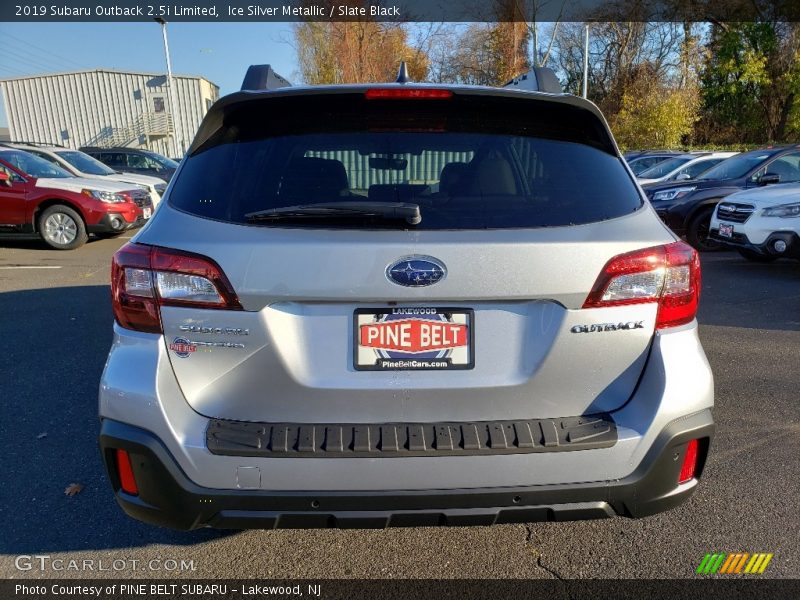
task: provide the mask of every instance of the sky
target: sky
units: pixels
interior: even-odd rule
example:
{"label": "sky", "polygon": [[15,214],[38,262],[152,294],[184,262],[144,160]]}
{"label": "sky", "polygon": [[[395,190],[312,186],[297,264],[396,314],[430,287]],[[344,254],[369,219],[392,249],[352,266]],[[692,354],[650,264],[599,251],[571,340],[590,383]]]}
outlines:
{"label": "sky", "polygon": [[[161,73],[167,71],[160,27],[157,23],[18,23],[0,22],[0,79],[5,78],[75,70],[105,68]],[[276,72],[295,82],[299,79],[290,23],[169,23],[167,27],[173,74],[203,76],[219,86],[221,96],[238,90],[248,66],[252,64],[271,64]],[[0,128],[8,125],[2,102],[0,102]]]}

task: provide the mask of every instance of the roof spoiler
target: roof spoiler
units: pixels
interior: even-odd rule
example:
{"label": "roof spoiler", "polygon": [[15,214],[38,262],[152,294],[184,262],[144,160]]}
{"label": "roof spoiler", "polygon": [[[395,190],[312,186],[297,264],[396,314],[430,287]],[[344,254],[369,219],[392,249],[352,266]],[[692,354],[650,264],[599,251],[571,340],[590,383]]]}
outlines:
{"label": "roof spoiler", "polygon": [[555,94],[564,94],[562,86],[559,80],[552,69],[545,67],[534,67],[526,73],[516,77],[511,80],[502,87],[507,88],[544,92]]}
{"label": "roof spoiler", "polygon": [[254,91],[265,90],[269,91],[285,87],[291,87],[291,83],[286,79],[275,72],[270,65],[251,65],[248,69],[243,81],[241,88],[242,91]]}

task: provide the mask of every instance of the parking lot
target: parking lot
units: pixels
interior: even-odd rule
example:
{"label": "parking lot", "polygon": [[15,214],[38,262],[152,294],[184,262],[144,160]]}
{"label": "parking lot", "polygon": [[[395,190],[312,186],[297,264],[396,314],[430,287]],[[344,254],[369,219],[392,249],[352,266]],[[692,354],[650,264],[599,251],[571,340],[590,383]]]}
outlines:
{"label": "parking lot", "polygon": [[[623,519],[589,522],[528,524],[473,528],[397,529],[383,531],[317,530],[173,532],[134,522],[116,507],[97,452],[96,390],[111,339],[111,314],[108,285],[110,256],[126,239],[93,241],[72,253],[46,250],[39,241],[0,238],[0,329],[2,336],[0,379],[3,481],[0,487],[0,577],[171,577],[176,575],[209,578],[372,577],[456,578],[691,577],[706,552],[769,552],[775,555],[763,577],[800,577],[800,539],[797,534],[800,487],[800,406],[798,395],[800,344],[800,263],[786,260],[767,265],[748,263],[734,253],[704,254],[700,336],[715,373],[717,433],[700,488],[690,501],[673,511],[637,521]],[[18,555],[45,555],[70,561],[125,561],[125,568],[102,572],[32,568],[22,572],[14,564]],[[193,568],[181,573],[163,567],[167,560],[192,561]],[[71,498],[63,492],[73,482],[84,487]],[[142,572],[151,559],[161,560]]]}

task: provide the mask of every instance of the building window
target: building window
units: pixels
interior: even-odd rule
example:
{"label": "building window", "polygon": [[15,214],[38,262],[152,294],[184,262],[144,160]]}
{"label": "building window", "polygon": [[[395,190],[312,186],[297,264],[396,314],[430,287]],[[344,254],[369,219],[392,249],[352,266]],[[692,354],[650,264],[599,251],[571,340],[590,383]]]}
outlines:
{"label": "building window", "polygon": [[163,97],[154,97],[153,99],[154,113],[165,113],[165,102]]}

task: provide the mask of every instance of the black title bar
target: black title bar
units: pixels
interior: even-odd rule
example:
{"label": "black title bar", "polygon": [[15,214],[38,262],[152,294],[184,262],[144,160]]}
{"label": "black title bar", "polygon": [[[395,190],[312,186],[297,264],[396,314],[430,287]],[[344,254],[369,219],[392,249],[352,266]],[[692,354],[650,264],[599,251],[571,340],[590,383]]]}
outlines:
{"label": "black title bar", "polygon": [[760,600],[764,598],[797,598],[800,593],[800,582],[796,580],[775,580],[737,576],[727,579],[706,579],[697,576],[684,580],[567,580],[357,580],[209,580],[191,579],[169,580],[81,579],[21,579],[0,581],[0,596],[4,600],[39,599],[68,600],[85,600],[91,598],[105,600],[293,600],[334,600],[387,599],[486,600],[526,598],[571,599],[613,598],[617,600],[639,600],[643,597],[653,600],[676,600],[700,598],[707,600]]}
{"label": "black title bar", "polygon": [[800,1],[796,0],[178,0],[4,0],[0,5],[0,21],[13,22],[132,22],[159,19],[180,22],[274,22],[371,20],[389,22],[464,22],[525,21],[531,22],[640,21],[800,21]]}

